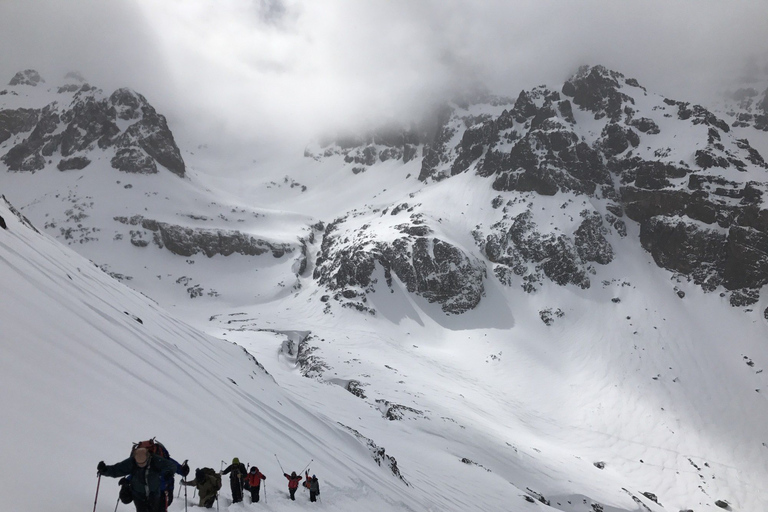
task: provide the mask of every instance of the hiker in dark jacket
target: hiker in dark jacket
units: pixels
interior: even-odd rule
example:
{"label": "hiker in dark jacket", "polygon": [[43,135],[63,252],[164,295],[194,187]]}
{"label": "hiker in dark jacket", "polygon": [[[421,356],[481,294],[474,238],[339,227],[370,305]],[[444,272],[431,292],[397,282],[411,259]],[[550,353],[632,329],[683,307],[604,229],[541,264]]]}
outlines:
{"label": "hiker in dark jacket", "polygon": [[248,482],[250,487],[252,502],[259,502],[259,495],[261,480],[265,480],[266,476],[261,473],[256,466],[250,468],[250,471],[247,477]]}
{"label": "hiker in dark jacket", "polygon": [[222,474],[230,474],[230,481],[233,503],[237,503],[243,501],[243,486],[247,471],[247,470],[244,464],[240,463],[239,458],[233,458],[232,464],[222,471]]}
{"label": "hiker in dark jacket", "polygon": [[100,475],[114,478],[119,477],[129,476],[130,483],[134,504],[137,512],[165,512],[166,504],[161,488],[161,479],[165,478],[169,480],[173,478],[178,466],[175,463],[162,457],[151,455],[146,448],[137,448],[130,457],[116,464],[108,466],[104,461],[99,462],[97,469]]}
{"label": "hiker in dark jacket", "polygon": [[220,474],[217,479],[216,473],[212,474],[208,473],[199,468],[195,472],[195,478],[190,481],[182,482],[183,485],[191,486],[195,486],[199,495],[199,507],[211,508],[217,497],[217,493],[221,486]]}
{"label": "hiker in dark jacket", "polygon": [[299,475],[298,476],[295,471],[290,474],[284,473],[284,476],[288,479],[289,483],[288,484],[290,499],[295,501],[295,494],[299,484],[303,477]]}
{"label": "hiker in dark jacket", "polygon": [[307,471],[306,476],[306,480],[308,484],[308,487],[310,495],[310,502],[316,502],[316,499],[320,492],[319,487],[319,482],[316,476],[312,475],[310,478]]}

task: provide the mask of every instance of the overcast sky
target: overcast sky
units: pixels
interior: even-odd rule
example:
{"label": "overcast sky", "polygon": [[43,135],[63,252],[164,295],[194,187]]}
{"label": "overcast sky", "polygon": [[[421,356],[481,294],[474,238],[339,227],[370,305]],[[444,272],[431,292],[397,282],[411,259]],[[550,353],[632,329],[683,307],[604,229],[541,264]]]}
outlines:
{"label": "overcast sky", "polygon": [[714,81],[741,73],[749,60],[768,67],[768,0],[669,0],[639,1],[539,0],[0,0],[1,80],[6,82],[19,69],[36,68],[52,83],[70,69],[78,69],[93,83],[108,91],[124,84],[139,90],[177,126],[198,137],[227,135],[266,144],[292,136],[296,141],[309,138],[317,131],[364,124],[385,117],[400,119],[419,114],[431,101],[480,82],[496,93],[516,96],[521,89],[544,83],[559,84],[581,65],[601,63],[634,78],[653,90],[678,99],[702,101]]}

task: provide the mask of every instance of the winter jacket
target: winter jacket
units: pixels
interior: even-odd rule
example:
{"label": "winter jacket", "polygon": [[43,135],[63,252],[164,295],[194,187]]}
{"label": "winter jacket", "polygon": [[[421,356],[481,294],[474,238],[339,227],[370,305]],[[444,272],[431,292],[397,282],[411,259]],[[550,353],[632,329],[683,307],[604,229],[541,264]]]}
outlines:
{"label": "winter jacket", "polygon": [[142,468],[137,465],[134,459],[130,457],[114,465],[106,466],[101,473],[105,476],[112,477],[130,476],[130,485],[134,496],[142,496],[147,497],[151,494],[159,494],[161,491],[161,476],[164,475],[168,480],[173,479],[173,476],[177,469],[177,464],[165,458],[151,455],[146,466]]}
{"label": "winter jacket", "polygon": [[248,473],[247,479],[250,486],[252,487],[256,487],[260,486],[261,480],[265,480],[266,476],[261,473],[262,472],[254,472]]}
{"label": "winter jacket", "polygon": [[184,485],[193,486],[197,488],[199,495],[199,506],[204,507],[214,498],[215,498],[218,492],[216,478],[212,475],[206,474],[200,479],[196,478],[190,481],[185,482]]}
{"label": "winter jacket", "polygon": [[239,481],[242,479],[244,480],[247,473],[246,467],[242,462],[237,464],[232,464],[222,471],[222,474],[226,474],[230,473],[230,480],[235,480]]}
{"label": "winter jacket", "polygon": [[319,494],[319,482],[317,478],[310,478],[311,482],[309,488],[310,491],[316,494]]}
{"label": "winter jacket", "polygon": [[292,477],[292,476],[284,472],[284,476],[289,480],[288,488],[291,489],[297,489],[299,484],[299,483],[303,478],[302,476],[298,475],[296,477]]}

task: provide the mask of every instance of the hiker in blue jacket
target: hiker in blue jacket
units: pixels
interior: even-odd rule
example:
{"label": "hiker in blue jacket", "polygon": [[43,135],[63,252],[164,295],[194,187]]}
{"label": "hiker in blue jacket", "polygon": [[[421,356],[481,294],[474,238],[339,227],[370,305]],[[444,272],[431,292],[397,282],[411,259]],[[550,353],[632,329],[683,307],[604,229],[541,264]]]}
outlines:
{"label": "hiker in blue jacket", "polygon": [[172,480],[177,470],[177,464],[170,460],[159,456],[151,455],[146,448],[138,448],[132,452],[132,456],[114,465],[106,465],[104,461],[98,462],[97,469],[99,474],[108,477],[129,477],[136,512],[164,512],[167,506],[165,493],[161,490],[161,479]]}

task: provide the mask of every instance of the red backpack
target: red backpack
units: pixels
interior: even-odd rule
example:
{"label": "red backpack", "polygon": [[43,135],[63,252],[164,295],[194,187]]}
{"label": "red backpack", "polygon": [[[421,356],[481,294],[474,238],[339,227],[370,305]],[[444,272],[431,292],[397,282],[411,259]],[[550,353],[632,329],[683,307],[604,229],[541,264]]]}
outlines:
{"label": "red backpack", "polygon": [[151,438],[153,439],[137,442],[139,443],[134,443],[131,452],[131,457],[133,457],[135,450],[139,448],[143,448],[147,449],[148,453],[151,455],[159,456],[167,459],[171,458],[168,451],[163,444],[155,440],[155,438]]}

